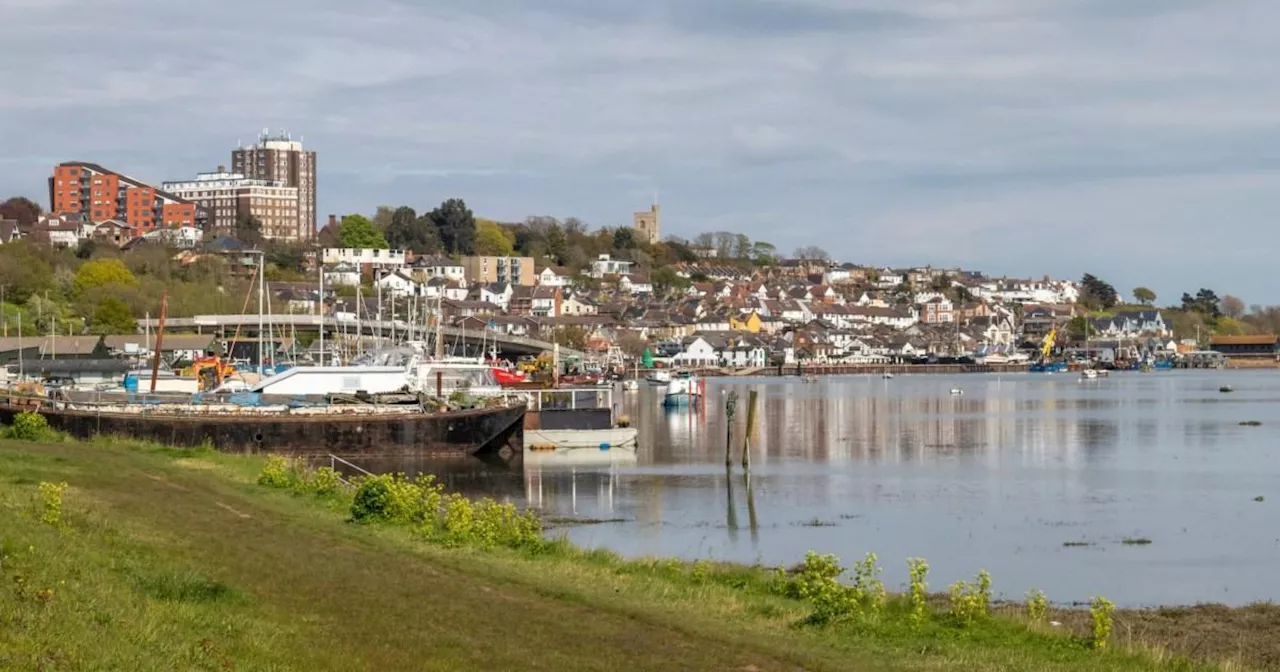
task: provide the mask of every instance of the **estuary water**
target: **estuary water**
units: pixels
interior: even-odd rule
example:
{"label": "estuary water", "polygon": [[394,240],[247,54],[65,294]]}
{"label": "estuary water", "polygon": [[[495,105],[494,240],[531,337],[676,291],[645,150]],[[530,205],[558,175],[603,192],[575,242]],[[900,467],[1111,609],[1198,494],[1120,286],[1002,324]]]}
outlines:
{"label": "estuary water", "polygon": [[[470,493],[495,495],[557,515],[613,521],[563,528],[578,545],[606,547],[627,556],[660,555],[791,565],[808,550],[835,553],[848,565],[870,551],[879,556],[888,586],[906,584],[906,557],[927,557],[935,591],[987,568],[1001,597],[1020,598],[1029,588],[1041,588],[1055,602],[1066,603],[1103,595],[1124,606],[1280,600],[1280,414],[1280,372],[1172,371],[1146,374],[1123,372],[1090,382],[1071,374],[831,377],[808,383],[795,379],[710,379],[705,410],[663,411],[656,387],[624,394],[622,408],[640,430],[640,448],[632,459],[589,454],[576,464],[535,464],[512,470],[472,464],[434,467],[451,487]],[[740,465],[748,392],[759,392],[759,419],[748,481]],[[730,391],[738,393],[731,473],[726,474],[724,449],[728,427],[724,402]]]}

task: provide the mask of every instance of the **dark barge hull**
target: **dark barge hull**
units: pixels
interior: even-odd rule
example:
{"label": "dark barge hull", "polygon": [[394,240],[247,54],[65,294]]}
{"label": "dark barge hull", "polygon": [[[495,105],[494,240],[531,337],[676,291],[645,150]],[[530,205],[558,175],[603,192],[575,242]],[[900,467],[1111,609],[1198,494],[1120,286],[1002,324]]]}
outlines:
{"label": "dark barge hull", "polygon": [[522,405],[442,413],[329,414],[304,416],[241,415],[237,416],[146,414],[101,412],[68,409],[46,402],[38,406],[14,399],[0,397],[0,422],[11,424],[16,413],[38,409],[52,427],[84,440],[99,435],[129,437],[177,447],[197,447],[209,444],[223,452],[277,453],[301,457],[336,455],[364,457],[385,456],[468,455],[485,458],[510,459],[523,451],[523,425],[526,408]]}

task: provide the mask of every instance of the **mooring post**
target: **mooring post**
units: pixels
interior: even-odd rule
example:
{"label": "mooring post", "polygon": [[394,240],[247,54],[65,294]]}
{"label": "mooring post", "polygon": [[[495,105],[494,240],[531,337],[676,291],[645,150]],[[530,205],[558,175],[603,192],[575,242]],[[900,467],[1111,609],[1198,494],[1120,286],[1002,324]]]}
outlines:
{"label": "mooring post", "polygon": [[758,391],[753,389],[749,392],[747,416],[747,424],[742,453],[742,465],[744,470],[750,470],[750,450],[752,442],[756,434]]}
{"label": "mooring post", "polygon": [[737,394],[735,391],[731,391],[727,394],[725,403],[726,425],[726,447],[725,452],[726,458],[726,467],[731,469],[731,452],[732,440],[733,420],[736,408]]}

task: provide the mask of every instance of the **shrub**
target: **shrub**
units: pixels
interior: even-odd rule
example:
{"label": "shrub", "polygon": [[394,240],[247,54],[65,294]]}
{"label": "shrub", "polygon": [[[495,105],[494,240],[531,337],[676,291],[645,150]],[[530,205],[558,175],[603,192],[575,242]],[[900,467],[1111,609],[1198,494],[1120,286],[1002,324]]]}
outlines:
{"label": "shrub", "polygon": [[338,491],[342,485],[342,481],[338,473],[330,467],[323,467],[313,472],[307,484],[310,491],[318,495],[327,495],[332,494]]}
{"label": "shrub", "polygon": [[388,519],[387,513],[390,506],[391,495],[390,476],[381,475],[367,477],[360,479],[358,487],[355,492],[351,506],[351,513],[352,519],[358,522],[367,522]]}
{"label": "shrub", "polygon": [[863,609],[870,615],[878,614],[886,599],[886,592],[881,578],[882,570],[877,564],[877,556],[873,553],[868,553],[865,558],[854,566],[854,579],[853,584],[854,598]]}
{"label": "shrub", "polygon": [[1037,589],[1031,589],[1026,595],[1026,604],[1027,616],[1030,621],[1034,623],[1042,622],[1047,612],[1048,605],[1046,596],[1044,592]]}
{"label": "shrub", "polygon": [[711,563],[706,560],[699,560],[693,563],[690,575],[691,579],[696,583],[700,584],[709,582],[711,572]]}
{"label": "shrub", "polygon": [[17,414],[14,419],[10,434],[15,439],[27,441],[40,441],[48,438],[50,431],[47,419],[40,413],[29,411],[24,411]]}
{"label": "shrub", "polygon": [[985,570],[981,570],[973,583],[958,581],[950,586],[951,614],[958,624],[967,626],[988,615],[989,611],[991,581],[990,574]]}
{"label": "shrub", "polygon": [[68,486],[65,482],[57,483],[41,482],[38,486],[41,503],[40,520],[45,524],[56,526],[61,523],[61,519],[63,495]]}
{"label": "shrub", "polygon": [[1091,603],[1090,611],[1092,619],[1092,638],[1091,645],[1098,650],[1105,648],[1112,629],[1115,607],[1113,603],[1102,597],[1094,597]]}
{"label": "shrub", "polygon": [[810,550],[807,554],[801,571],[795,580],[796,588],[800,598],[809,603],[813,610],[808,620],[812,623],[823,624],[848,618],[857,613],[858,605],[852,590],[840,584],[838,578],[846,571],[838,563],[837,557],[831,554],[820,555]]}
{"label": "shrub", "polygon": [[907,562],[909,570],[909,587],[908,596],[910,608],[910,619],[912,623],[918,625],[924,621],[927,615],[927,595],[928,585],[926,580],[929,569],[927,561],[922,558],[909,558]]}
{"label": "shrub", "polygon": [[276,488],[288,488],[293,485],[294,477],[292,470],[288,462],[284,457],[277,455],[271,455],[267,460],[258,478],[258,484]]}

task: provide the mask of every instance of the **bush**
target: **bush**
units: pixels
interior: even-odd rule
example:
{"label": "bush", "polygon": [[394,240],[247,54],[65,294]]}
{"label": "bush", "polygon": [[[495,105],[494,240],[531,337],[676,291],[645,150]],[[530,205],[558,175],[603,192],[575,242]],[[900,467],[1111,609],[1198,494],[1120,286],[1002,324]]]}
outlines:
{"label": "bush", "polygon": [[318,495],[327,495],[335,493],[342,487],[342,481],[338,473],[332,467],[323,467],[312,472],[310,477],[307,482],[308,490]]}
{"label": "bush", "polygon": [[352,519],[358,522],[366,522],[382,520],[389,520],[389,512],[392,507],[391,477],[386,475],[365,477],[360,480],[351,505],[351,513]]}
{"label": "bush", "polygon": [[981,570],[977,576],[975,582],[969,583],[960,580],[950,587],[951,614],[960,626],[967,626],[988,615],[989,611],[991,580],[989,573],[985,570]]}
{"label": "bush", "polygon": [[1090,611],[1092,619],[1092,636],[1091,645],[1096,649],[1105,649],[1112,629],[1115,607],[1113,603],[1102,597],[1094,597],[1091,603]]}
{"label": "bush", "polygon": [[878,614],[886,600],[886,591],[881,578],[882,570],[877,564],[877,556],[873,553],[868,553],[865,558],[854,566],[854,579],[853,584],[854,598],[866,613],[873,616]]}
{"label": "bush", "polygon": [[1028,620],[1035,624],[1043,621],[1047,612],[1048,603],[1045,593],[1037,589],[1031,589],[1026,595],[1026,608]]}
{"label": "bush", "polygon": [[910,579],[908,596],[910,608],[910,620],[917,625],[921,624],[927,616],[927,595],[928,585],[926,580],[929,569],[927,561],[922,558],[909,558],[907,561]]}
{"label": "bush", "polygon": [[271,455],[267,460],[258,478],[258,484],[276,488],[289,488],[293,486],[296,476],[285,457],[277,455]]}
{"label": "bush", "polygon": [[19,440],[30,441],[38,441],[47,439],[50,434],[49,426],[46,418],[40,413],[29,411],[22,411],[15,416],[10,432],[11,437]]}
{"label": "bush", "polygon": [[41,503],[40,521],[51,526],[58,526],[61,522],[63,496],[68,486],[65,482],[58,483],[40,482],[38,486]]}
{"label": "bush", "polygon": [[821,555],[810,550],[806,555],[801,571],[795,581],[796,589],[801,599],[809,603],[813,610],[808,619],[811,623],[822,624],[849,618],[857,613],[858,605],[852,590],[840,584],[838,579],[846,570],[838,564],[838,558],[831,554]]}

